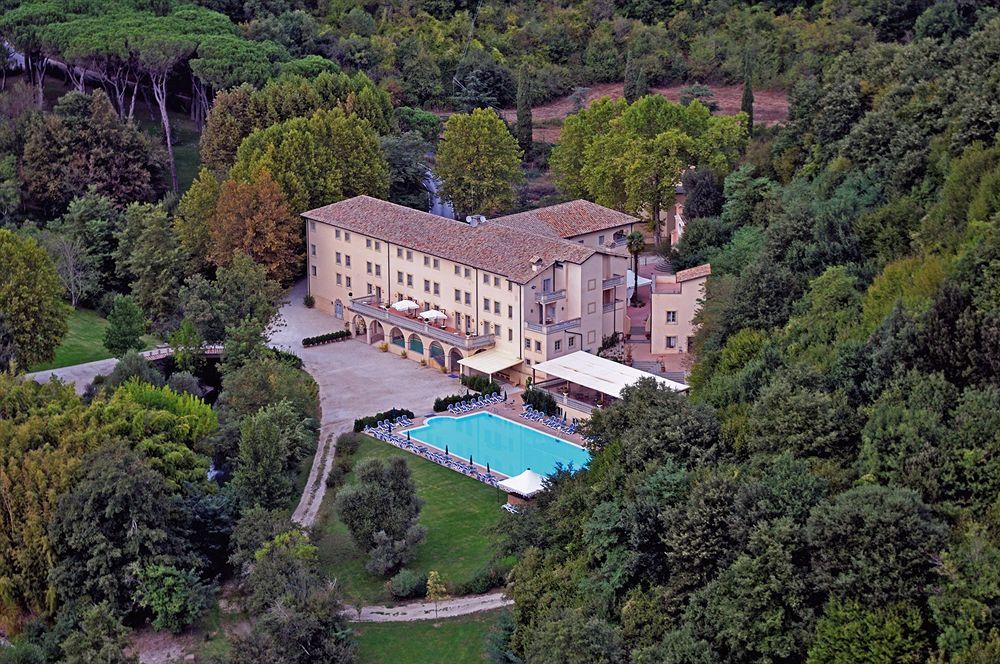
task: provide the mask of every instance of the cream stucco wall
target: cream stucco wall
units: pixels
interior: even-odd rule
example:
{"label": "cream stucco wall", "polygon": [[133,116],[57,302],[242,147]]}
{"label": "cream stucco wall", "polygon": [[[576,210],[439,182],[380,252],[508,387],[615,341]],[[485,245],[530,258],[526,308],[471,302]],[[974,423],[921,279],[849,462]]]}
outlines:
{"label": "cream stucco wall", "polygon": [[[335,317],[340,310],[343,322],[331,325],[331,330],[350,323],[355,314],[348,310],[352,298],[377,294],[384,305],[406,298],[447,313],[449,325],[472,334],[496,334],[494,348],[535,363],[578,350],[596,351],[603,337],[623,328],[626,285],[603,287],[606,279],[626,272],[628,259],[617,255],[595,254],[582,264],[562,263],[544,268],[523,285],[499,275],[320,222],[307,221],[309,292],[315,298],[317,307]],[[526,323],[543,324],[547,317],[555,323],[580,318],[580,324],[565,330],[529,330]],[[565,290],[565,297],[541,306],[535,296],[547,289],[551,291]],[[520,366],[507,373],[518,383],[531,373],[530,366]],[[605,312],[605,302],[622,303]],[[412,332],[402,330],[406,339]],[[388,342],[390,329],[384,330]]]}
{"label": "cream stucco wall", "polygon": [[[657,292],[655,282],[651,299],[651,353],[657,354],[689,353],[689,339],[695,334],[697,327],[692,320],[700,307],[700,302],[704,297],[704,290],[707,277],[701,277],[680,283],[680,294]],[[676,337],[676,345],[673,349],[667,346],[668,337]],[[676,322],[668,322],[668,314],[675,311]]]}

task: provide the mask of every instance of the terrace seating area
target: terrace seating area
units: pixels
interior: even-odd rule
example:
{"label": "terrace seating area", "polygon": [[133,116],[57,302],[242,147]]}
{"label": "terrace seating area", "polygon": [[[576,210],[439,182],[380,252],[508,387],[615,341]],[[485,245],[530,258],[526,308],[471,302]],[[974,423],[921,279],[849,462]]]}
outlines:
{"label": "terrace seating area", "polygon": [[506,392],[489,395],[479,396],[456,404],[452,404],[447,407],[447,411],[454,415],[459,415],[502,403],[506,400]]}
{"label": "terrace seating area", "polygon": [[[496,486],[501,479],[491,472],[483,472],[476,466],[454,458],[424,445],[416,444],[407,438],[391,431],[396,424],[387,420],[374,427],[369,427],[364,430],[366,434],[438,464],[456,471],[491,486]],[[408,426],[414,423],[404,417],[397,420],[406,420]]]}
{"label": "terrace seating area", "polygon": [[566,417],[550,416],[541,411],[535,409],[529,405],[525,405],[521,415],[522,418],[539,423],[552,429],[563,433],[569,435],[575,434],[579,427],[579,421],[575,418],[568,424]]}

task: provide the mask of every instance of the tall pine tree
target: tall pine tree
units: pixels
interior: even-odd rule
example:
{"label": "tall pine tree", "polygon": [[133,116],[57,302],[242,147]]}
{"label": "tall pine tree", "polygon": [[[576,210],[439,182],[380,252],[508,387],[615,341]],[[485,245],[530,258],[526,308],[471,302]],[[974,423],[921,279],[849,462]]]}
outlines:
{"label": "tall pine tree", "polygon": [[533,138],[532,98],[531,85],[526,69],[523,65],[519,72],[516,97],[516,137],[519,145],[524,152],[525,159],[529,159],[531,154]]}
{"label": "tall pine tree", "polygon": [[744,57],[744,79],[741,103],[741,111],[747,115],[747,129],[748,135],[753,136],[754,114],[753,115],[754,96],[752,86],[752,73],[751,58],[749,52]]}

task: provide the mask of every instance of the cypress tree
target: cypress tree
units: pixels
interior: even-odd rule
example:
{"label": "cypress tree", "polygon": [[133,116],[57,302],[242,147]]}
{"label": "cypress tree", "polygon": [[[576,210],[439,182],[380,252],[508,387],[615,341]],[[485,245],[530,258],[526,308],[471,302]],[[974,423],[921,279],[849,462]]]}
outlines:
{"label": "cypress tree", "polygon": [[744,70],[744,81],[741,102],[741,111],[747,114],[747,128],[749,136],[753,135],[754,118],[753,111],[754,97],[752,87],[752,73],[749,54],[745,55]]}
{"label": "cypress tree", "polygon": [[649,88],[645,68],[636,60],[631,51],[628,52],[626,63],[624,77],[624,88],[623,93],[626,101],[630,104],[649,93]]}
{"label": "cypress tree", "polygon": [[532,130],[533,126],[531,85],[525,67],[520,68],[517,85],[516,100],[516,137],[519,145],[524,152],[524,159],[529,159],[532,151],[533,135]]}

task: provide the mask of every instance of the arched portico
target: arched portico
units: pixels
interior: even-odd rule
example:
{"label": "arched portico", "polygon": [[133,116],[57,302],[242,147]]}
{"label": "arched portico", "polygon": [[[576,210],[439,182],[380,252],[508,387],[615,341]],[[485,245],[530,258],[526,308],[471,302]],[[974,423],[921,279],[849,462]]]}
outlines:
{"label": "arched portico", "polygon": [[367,324],[365,318],[360,315],[355,315],[352,321],[353,333],[355,337],[363,337],[367,340]]}
{"label": "arched portico", "polygon": [[459,365],[459,361],[464,358],[460,350],[456,348],[452,348],[448,354],[448,370],[452,372],[461,372],[461,365]]}
{"label": "arched portico", "polygon": [[385,337],[383,325],[378,320],[374,320],[369,327],[370,333],[369,344],[375,344],[384,341]]}
{"label": "arched portico", "polygon": [[445,353],[442,345],[437,341],[432,341],[429,346],[429,355],[431,360],[437,363],[441,367],[445,367]]}
{"label": "arched portico", "polygon": [[406,344],[405,337],[401,330],[397,327],[390,328],[389,338],[389,342],[394,346],[401,348],[405,348]]}
{"label": "arched portico", "polygon": [[408,350],[417,354],[423,357],[424,351],[424,344],[422,338],[417,334],[415,333],[410,335],[407,346]]}

